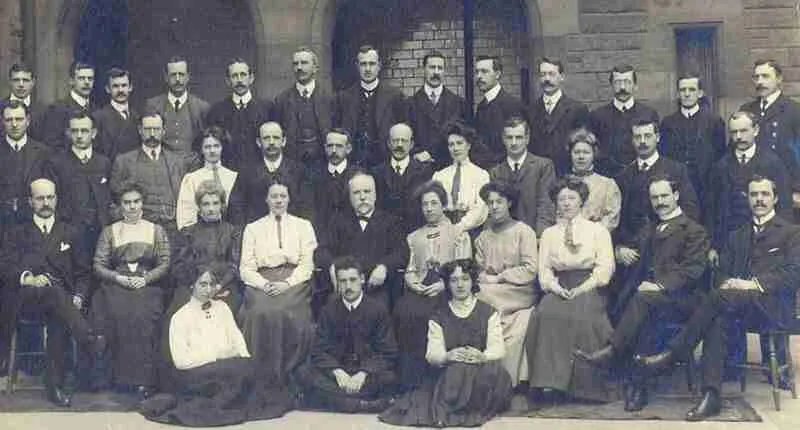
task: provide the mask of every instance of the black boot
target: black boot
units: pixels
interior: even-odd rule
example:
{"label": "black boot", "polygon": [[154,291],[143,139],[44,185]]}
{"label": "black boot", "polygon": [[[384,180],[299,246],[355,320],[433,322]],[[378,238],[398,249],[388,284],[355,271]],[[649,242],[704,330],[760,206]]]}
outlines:
{"label": "black boot", "polygon": [[709,388],[704,390],[704,394],[700,402],[687,412],[686,419],[688,421],[702,421],[713,416],[719,415],[722,405],[721,398],[717,390]]}
{"label": "black boot", "polygon": [[609,367],[616,355],[614,347],[610,344],[594,352],[589,352],[589,353],[579,350],[573,352],[574,357],[585,361],[591,365],[597,367]]}
{"label": "black boot", "polygon": [[71,396],[65,392],[58,386],[52,386],[47,388],[47,399],[51,402],[57,406],[62,407],[71,407]]}

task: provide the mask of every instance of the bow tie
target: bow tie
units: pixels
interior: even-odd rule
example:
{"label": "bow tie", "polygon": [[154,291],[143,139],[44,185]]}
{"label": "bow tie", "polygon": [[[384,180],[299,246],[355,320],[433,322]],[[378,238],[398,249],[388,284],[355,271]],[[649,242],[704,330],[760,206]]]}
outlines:
{"label": "bow tie", "polygon": [[369,222],[370,218],[369,216],[363,215],[358,215],[357,217],[359,221]]}
{"label": "bow tie", "polygon": [[212,305],[211,301],[207,301],[209,302],[206,302],[201,305],[201,309],[205,311],[209,309]]}

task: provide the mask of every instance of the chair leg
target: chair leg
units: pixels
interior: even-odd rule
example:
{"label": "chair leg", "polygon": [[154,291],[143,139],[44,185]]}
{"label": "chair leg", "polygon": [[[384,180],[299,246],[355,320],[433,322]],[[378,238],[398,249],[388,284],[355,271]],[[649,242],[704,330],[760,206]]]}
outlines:
{"label": "chair leg", "polygon": [[17,364],[16,360],[17,340],[17,332],[15,327],[12,331],[10,343],[8,363],[8,368],[7,385],[6,392],[8,395],[13,394],[16,382],[17,374]]}
{"label": "chair leg", "polygon": [[784,334],[786,349],[786,362],[789,382],[790,386],[791,394],[793,399],[797,399],[796,380],[795,381],[796,375],[791,349],[790,337],[788,334]]}
{"label": "chair leg", "polygon": [[767,334],[769,346],[769,364],[770,368],[772,391],[775,410],[780,411],[780,384],[777,360],[777,357],[775,345],[775,335],[772,333]]}

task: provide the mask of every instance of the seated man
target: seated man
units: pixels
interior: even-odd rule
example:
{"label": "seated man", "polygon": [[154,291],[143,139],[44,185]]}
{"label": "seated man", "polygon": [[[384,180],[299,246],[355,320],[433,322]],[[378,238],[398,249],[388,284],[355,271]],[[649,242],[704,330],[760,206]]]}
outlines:
{"label": "seated man", "polygon": [[[595,365],[609,365],[614,358],[629,357],[638,345],[643,330],[650,322],[659,320],[659,311],[669,311],[670,316],[677,314],[677,318],[686,319],[700,300],[702,293],[696,289],[697,280],[704,274],[708,244],[708,239],[704,228],[684,213],[678,204],[679,194],[675,183],[663,176],[656,176],[650,180],[649,191],[651,204],[659,219],[659,223],[646,225],[640,232],[637,250],[626,249],[617,251],[617,260],[621,265],[634,266],[620,293],[620,300],[627,302],[626,297],[632,296],[624,311],[608,346],[589,354],[577,351],[578,356]],[[626,397],[625,407],[627,411],[639,411],[649,402],[645,382],[640,378],[634,378],[633,388]]]}
{"label": "seated man", "polygon": [[26,223],[15,226],[9,230],[3,240],[0,274],[4,285],[0,301],[0,365],[8,355],[6,342],[12,337],[18,314],[43,316],[48,328],[46,351],[46,378],[47,398],[58,406],[67,407],[71,405],[71,397],[63,391],[65,354],[67,350],[69,331],[79,344],[97,352],[105,348],[105,337],[93,335],[90,325],[79,312],[89,294],[90,266],[83,253],[78,252],[82,238],[74,227],[56,218],[56,185],[48,179],[36,179],[30,185],[29,201],[34,217]]}
{"label": "seated man", "polygon": [[755,175],[748,183],[748,195],[749,205],[753,214],[752,225],[748,224],[731,233],[720,255],[719,286],[700,303],[683,329],[669,342],[665,351],[656,355],[636,358],[640,365],[649,372],[657,372],[667,368],[677,359],[691,353],[699,342],[703,340],[703,396],[700,402],[687,413],[687,421],[699,421],[718,414],[721,408],[720,392],[726,353],[725,331],[728,320],[741,319],[746,323],[757,323],[767,327],[781,327],[793,318],[792,299],[800,279],[800,227],[791,223],[776,215],[777,187],[773,179]]}
{"label": "seated man", "polygon": [[309,361],[298,370],[298,380],[306,389],[307,400],[311,405],[344,412],[379,412],[391,405],[393,392],[398,379],[394,369],[398,351],[389,314],[383,302],[363,294],[365,279],[360,263],[352,256],[338,258],[334,263],[337,288],[341,300],[330,300],[322,310],[318,320],[316,339]]}

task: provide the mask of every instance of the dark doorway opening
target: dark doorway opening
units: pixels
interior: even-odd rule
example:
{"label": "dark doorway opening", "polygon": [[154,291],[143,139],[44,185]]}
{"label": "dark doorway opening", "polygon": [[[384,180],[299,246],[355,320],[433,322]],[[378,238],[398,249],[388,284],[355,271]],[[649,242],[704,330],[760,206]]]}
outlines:
{"label": "dark doorway opening", "polygon": [[718,108],[718,100],[720,96],[719,67],[719,60],[717,36],[717,25],[708,25],[679,27],[675,29],[676,53],[676,62],[678,75],[687,72],[694,72],[699,74],[703,80],[705,96],[705,101],[710,109],[716,112]]}

